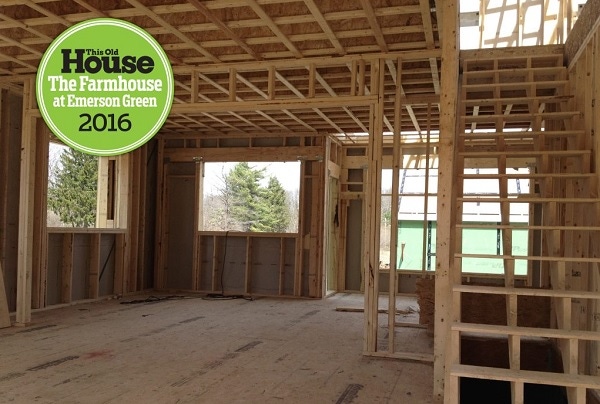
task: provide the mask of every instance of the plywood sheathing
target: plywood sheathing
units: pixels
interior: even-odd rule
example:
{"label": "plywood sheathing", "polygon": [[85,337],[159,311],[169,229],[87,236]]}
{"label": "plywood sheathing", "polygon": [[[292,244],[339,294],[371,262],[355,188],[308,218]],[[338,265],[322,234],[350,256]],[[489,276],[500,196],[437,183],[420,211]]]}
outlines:
{"label": "plywood sheathing", "polygon": [[[383,400],[432,404],[431,381],[432,366],[407,361],[385,361],[361,356],[362,314],[338,312],[334,308],[341,306],[361,307],[362,297],[358,294],[339,294],[328,299],[312,300],[271,299],[211,301],[188,295],[184,298],[138,304],[119,304],[135,300],[144,300],[148,295],[99,302],[33,313],[36,326],[0,330],[2,345],[0,352],[3,399],[27,402],[42,400],[65,402],[84,392],[95,401],[142,402],[188,400],[195,402],[243,401],[250,402],[350,402],[377,402]],[[415,329],[400,329],[398,339],[405,339]],[[87,376],[82,378],[82,366]]]}
{"label": "plywood sheathing", "polygon": [[[505,297],[501,295],[495,295],[479,293],[464,294],[461,303],[461,322],[496,325],[505,325],[507,321],[507,314],[504,309],[505,303]],[[519,296],[518,299],[516,316],[518,325],[522,327],[531,327],[546,328],[550,327],[550,298],[546,296]],[[419,305],[420,319],[420,324],[429,324],[432,328],[434,324],[435,286],[435,279],[417,279],[417,301]]]}

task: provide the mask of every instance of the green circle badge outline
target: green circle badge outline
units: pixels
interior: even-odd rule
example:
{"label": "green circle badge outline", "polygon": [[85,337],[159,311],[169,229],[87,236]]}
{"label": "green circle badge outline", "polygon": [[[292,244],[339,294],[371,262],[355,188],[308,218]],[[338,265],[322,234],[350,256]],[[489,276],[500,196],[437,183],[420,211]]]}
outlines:
{"label": "green circle badge outline", "polygon": [[[54,134],[67,145],[82,152],[99,156],[112,156],[127,153],[141,146],[151,139],[160,129],[168,117],[172,106],[174,95],[174,80],[171,65],[166,54],[159,43],[148,33],[136,25],[123,20],[108,18],[96,18],[79,23],[70,27],[59,35],[50,45],[43,55],[39,65],[36,80],[36,95],[39,109],[43,119]],[[52,90],[45,91],[44,86],[50,78],[46,76],[49,62],[53,60],[51,64],[56,62],[53,58],[62,58],[59,47],[69,38],[73,40],[72,35],[81,35],[84,29],[101,27],[103,26],[117,27],[132,32],[151,47],[156,54],[150,56],[155,64],[153,68],[162,66],[166,77],[162,77],[162,71],[159,72],[161,81],[164,80],[159,96],[161,103],[164,97],[164,106],[156,101],[158,109],[154,114],[159,115],[153,125],[147,122],[144,118],[155,120],[154,115],[148,113],[151,108],[144,106],[126,106],[119,104],[117,108],[121,111],[127,111],[137,108],[145,114],[143,118],[139,116],[138,123],[143,121],[142,126],[147,127],[152,125],[149,129],[142,128],[142,133],[137,134],[135,130],[128,133],[130,139],[124,144],[120,143],[113,138],[109,139],[109,143],[119,143],[113,146],[103,148],[97,144],[108,136],[118,136],[122,134],[119,120],[119,130],[114,129],[118,117],[113,112],[112,117],[103,116],[104,127],[112,124],[112,129],[99,131],[90,131],[90,136],[105,136],[101,139],[96,138],[89,144],[83,141],[79,130],[77,134],[80,138],[73,139],[70,129],[67,134],[64,126],[73,125],[73,121],[63,125],[59,121],[64,120],[66,114],[69,122],[71,118],[75,119],[77,115],[69,116],[70,113],[78,114],[83,107],[78,106],[71,109],[63,105],[59,106],[54,105],[59,97],[55,93],[51,96]],[[137,57],[142,56],[137,54],[135,63],[136,67],[134,74],[128,73],[122,74],[124,80],[139,79],[142,73],[137,71]],[[119,43],[102,43],[96,50],[105,49],[118,48]],[[108,113],[112,107],[106,106],[94,106],[95,110]],[[78,49],[91,49],[83,43],[77,46],[69,45]],[[111,79],[118,76],[114,73],[105,73],[101,68],[100,73],[111,74]],[[56,99],[52,102],[46,101],[44,97],[52,97]],[[63,72],[51,72],[51,75],[61,75]],[[107,92],[96,90],[87,91],[95,91],[100,95]],[[123,68],[123,62],[119,56],[120,67]],[[156,55],[160,61],[159,63],[154,61]],[[126,95],[129,91],[125,90],[122,94]],[[131,129],[135,123],[130,121]],[[72,60],[73,56],[71,53],[68,57]],[[93,121],[94,129],[97,122]],[[82,74],[77,74],[78,79]],[[103,41],[100,37],[97,41]],[[74,65],[70,61],[69,66]],[[137,90],[142,93],[145,90]],[[112,56],[108,54],[101,56]],[[88,97],[89,93],[83,95]],[[83,128],[83,123],[79,128]],[[94,73],[86,72],[93,75]]]}

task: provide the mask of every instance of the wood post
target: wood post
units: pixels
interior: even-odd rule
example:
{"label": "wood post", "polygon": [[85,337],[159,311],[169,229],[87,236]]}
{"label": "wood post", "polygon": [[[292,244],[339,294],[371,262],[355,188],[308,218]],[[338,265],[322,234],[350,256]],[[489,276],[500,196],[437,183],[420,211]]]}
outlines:
{"label": "wood post", "polygon": [[454,295],[452,291],[453,282],[460,281],[460,273],[455,273],[454,266],[452,224],[454,214],[455,197],[454,193],[455,175],[454,161],[456,118],[458,91],[459,69],[458,24],[459,8],[457,0],[447,0],[442,3],[442,31],[440,35],[442,42],[442,60],[440,114],[439,165],[437,215],[435,303],[434,366],[434,396],[439,398],[443,396],[446,403],[456,403],[458,399],[458,377],[448,383],[444,392],[444,381],[450,381],[450,363],[459,356],[455,346],[451,343],[450,326],[454,319],[453,315],[459,308],[453,309]]}
{"label": "wood post", "polygon": [[160,289],[164,288],[166,283],[166,276],[164,266],[166,255],[166,243],[165,230],[167,226],[165,214],[166,210],[166,191],[165,187],[167,183],[165,179],[167,174],[168,165],[164,160],[164,140],[158,140],[157,161],[157,189],[159,190],[156,194],[156,208],[155,251],[154,278],[155,288]]}
{"label": "wood post", "polygon": [[49,130],[43,121],[38,119],[36,123],[37,129],[35,182],[34,207],[32,273],[32,309],[42,308],[46,306],[47,272],[47,205],[48,171],[49,137]]}
{"label": "wood post", "polygon": [[194,258],[192,262],[192,290],[200,290],[202,276],[201,275],[202,268],[201,261],[201,238],[198,232],[203,229],[203,186],[204,182],[203,177],[204,163],[200,160],[196,161],[195,174],[195,201],[194,205],[196,208],[194,214],[194,240],[193,244]]}
{"label": "wood post", "polygon": [[365,242],[363,246],[365,250],[363,263],[365,320],[364,329],[364,352],[368,354],[377,352],[378,307],[379,287],[379,252],[381,204],[381,178],[383,143],[383,115],[384,111],[383,90],[383,76],[385,72],[384,59],[371,62],[371,75],[370,90],[372,94],[377,96],[377,103],[370,107],[368,160],[367,182],[365,197],[364,221],[365,225],[363,231]]}
{"label": "wood post", "polygon": [[395,91],[394,114],[393,148],[392,165],[392,188],[391,213],[390,256],[388,285],[389,283],[388,304],[388,352],[393,353],[395,350],[395,333],[396,315],[395,311],[396,305],[397,280],[398,244],[398,227],[399,195],[400,171],[403,160],[401,140],[401,114],[402,66],[402,59],[398,57],[396,72],[396,86]]}
{"label": "wood post", "polygon": [[31,322],[32,295],[33,239],[33,231],[35,180],[35,167],[36,131],[35,118],[32,112],[35,100],[34,90],[35,88],[34,77],[24,81],[23,99],[21,159],[19,226],[17,272],[17,292],[16,315],[16,324],[23,325]]}

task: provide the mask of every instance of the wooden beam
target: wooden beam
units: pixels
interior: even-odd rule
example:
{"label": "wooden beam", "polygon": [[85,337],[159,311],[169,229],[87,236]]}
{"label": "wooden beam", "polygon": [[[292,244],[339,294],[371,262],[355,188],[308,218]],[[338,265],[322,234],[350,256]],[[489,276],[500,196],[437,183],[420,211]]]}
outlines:
{"label": "wooden beam", "polygon": [[580,375],[525,370],[515,371],[511,369],[507,369],[467,365],[454,365],[451,370],[453,375],[463,377],[491,380],[497,380],[529,383],[571,387],[585,387],[595,389],[600,389],[600,378],[594,376]]}
{"label": "wooden beam", "polygon": [[[253,90],[258,94],[265,99],[272,99],[269,94],[265,93],[247,79],[238,73],[237,76],[238,80]],[[282,112],[289,116],[297,122],[309,129],[312,130],[312,127],[294,115],[294,114],[287,110],[283,109]],[[261,111],[257,111],[257,113],[284,129],[289,130],[286,126],[282,124],[277,120],[273,118],[269,115]]]}
{"label": "wooden beam", "polygon": [[382,31],[380,26],[378,22],[370,0],[360,0],[362,7],[366,14],[367,19],[372,30],[376,40],[382,52],[388,52],[389,50]]}
{"label": "wooden beam", "polygon": [[307,7],[316,20],[319,25],[330,41],[340,56],[341,55],[345,55],[346,52],[320,10],[316,4],[314,0],[304,0],[304,2]]}
{"label": "wooden beam", "polygon": [[32,0],[23,0],[23,4],[31,8],[48,17],[55,23],[59,23],[64,25],[67,27],[71,27],[72,23],[64,18],[33,2]]}
{"label": "wooden beam", "polygon": [[[420,133],[421,129],[413,109],[411,103],[406,96],[405,90],[400,82],[401,101],[407,110],[407,112],[416,131]],[[396,68],[391,60],[387,60],[386,63],[391,74],[395,84],[398,85],[398,80],[401,80],[401,78],[397,77]]]}
{"label": "wooden beam", "polygon": [[204,162],[237,161],[284,161],[307,160],[318,160],[322,159],[324,150],[321,146],[288,146],[284,147],[261,147],[257,148],[249,147],[215,148],[177,148],[165,149],[164,156],[171,162],[191,162],[200,157]]}
{"label": "wooden beam", "polygon": [[222,112],[264,111],[280,110],[285,109],[291,110],[321,108],[339,108],[342,106],[350,107],[355,106],[366,106],[371,105],[376,102],[376,97],[372,96],[339,96],[335,98],[293,99],[269,100],[262,100],[237,102],[199,103],[177,104],[172,105],[171,113],[189,113]]}
{"label": "wooden beam", "polygon": [[431,9],[429,0],[419,0],[419,4],[420,8],[426,43],[428,48],[433,48],[435,45],[434,40],[432,19],[431,16]]}
{"label": "wooden beam", "polygon": [[[441,49],[426,49],[403,51],[402,52],[376,53],[353,55],[348,54],[344,56],[330,57],[304,57],[300,59],[265,60],[261,61],[243,62],[236,63],[235,66],[238,72],[266,71],[271,66],[278,70],[283,69],[304,68],[314,62],[317,68],[324,67],[341,66],[354,61],[361,63],[369,62],[383,58],[394,60],[401,56],[405,62],[427,60],[433,57],[437,58],[441,56]],[[231,65],[227,63],[215,62],[215,63],[198,66],[174,66],[173,69],[175,75],[184,74],[189,74],[193,71],[206,74],[221,73],[227,73]],[[490,58],[490,50],[480,52],[469,50],[468,53],[469,57],[475,52],[474,58]],[[493,51],[499,52],[507,57],[515,56],[515,50],[493,49]],[[551,48],[545,52],[557,53],[561,48]],[[495,57],[496,53],[492,53],[491,57]],[[531,52],[537,52],[534,47]]]}
{"label": "wooden beam", "polygon": [[[307,99],[304,94],[297,89],[293,84],[279,73],[276,73],[276,77],[289,89],[297,96],[302,100],[315,101],[319,99]],[[317,107],[312,107],[312,110],[317,113],[320,117],[330,125],[339,133],[345,133],[339,126]]]}
{"label": "wooden beam", "polygon": [[249,7],[257,14],[259,18],[265,22],[267,26],[282,42],[292,53],[295,57],[300,58],[304,57],[302,54],[284,33],[280,30],[278,26],[273,20],[262,8],[255,0],[246,0]]}
{"label": "wooden beam", "polygon": [[211,10],[198,0],[186,0],[196,8],[209,20],[214,24],[229,37],[239,46],[256,60],[260,60],[263,58],[256,53],[253,49],[249,47],[243,39],[233,32],[233,30],[216,16]]}
{"label": "wooden beam", "polygon": [[216,63],[221,61],[201,46],[194,40],[166,21],[161,17],[143,4],[137,0],[125,0],[130,4],[144,13],[144,15],[151,19],[163,27],[166,28],[169,33],[177,37],[192,48],[204,56],[210,61]]}

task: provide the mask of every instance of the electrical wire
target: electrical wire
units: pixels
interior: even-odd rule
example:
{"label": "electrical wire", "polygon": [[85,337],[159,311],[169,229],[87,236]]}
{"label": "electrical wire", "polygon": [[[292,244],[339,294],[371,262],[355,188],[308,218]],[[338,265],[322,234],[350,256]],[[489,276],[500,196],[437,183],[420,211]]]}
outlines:
{"label": "electrical wire", "polygon": [[115,246],[116,240],[116,234],[115,237],[111,246],[111,248],[107,256],[102,269],[99,277],[99,281],[101,280],[104,273],[106,269],[108,262],[113,251]]}
{"label": "electrical wire", "polygon": [[155,303],[167,300],[175,300],[184,299],[184,296],[176,295],[170,295],[168,296],[164,296],[160,297],[156,296],[150,296],[144,299],[140,299],[120,302],[120,304],[134,304],[151,303]]}
{"label": "electrical wire", "polygon": [[241,295],[225,295],[224,281],[225,265],[227,253],[228,238],[230,230],[226,230],[225,235],[222,262],[221,268],[220,279],[221,293],[211,293],[206,295],[205,300],[224,300],[243,299],[252,301],[255,300],[251,297]]}

